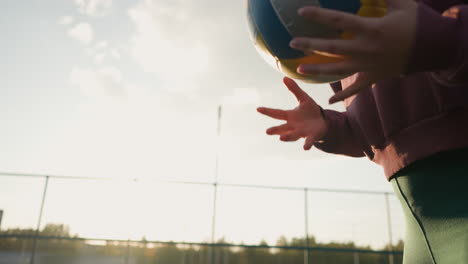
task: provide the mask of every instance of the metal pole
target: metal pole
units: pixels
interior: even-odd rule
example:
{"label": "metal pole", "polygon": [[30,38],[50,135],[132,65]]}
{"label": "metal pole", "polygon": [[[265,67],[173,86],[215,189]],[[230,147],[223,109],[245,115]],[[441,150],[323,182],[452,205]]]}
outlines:
{"label": "metal pole", "polygon": [[130,239],[128,239],[127,242],[126,255],[125,260],[125,264],[129,264],[130,256]]}
{"label": "metal pole", "polygon": [[392,233],[393,233],[392,229],[391,216],[390,208],[389,197],[388,193],[385,193],[386,208],[387,212],[387,222],[388,226],[389,244],[389,249],[388,249],[391,253],[387,256],[389,256],[389,262],[390,264],[394,264],[393,247],[393,237]]}
{"label": "metal pole", "polygon": [[45,201],[48,187],[49,177],[50,176],[46,176],[46,178],[44,188],[41,205],[36,229],[35,234],[33,241],[33,245],[31,255],[30,263],[33,264],[34,264],[35,260],[36,251],[37,243],[37,239],[39,235],[42,218]]}
{"label": "metal pole", "polygon": [[224,252],[224,264],[229,264],[229,260],[230,250],[229,248],[226,248]]}
{"label": "metal pole", "polygon": [[358,252],[354,252],[354,264],[359,264],[360,262],[359,257],[359,253]]}
{"label": "metal pole", "polygon": [[185,246],[181,248],[182,252],[182,255],[181,264],[186,264],[187,262],[187,257],[186,255],[188,250]]}
{"label": "metal pole", "polygon": [[200,248],[198,251],[198,263],[201,264],[203,263],[203,255],[205,254],[202,254],[203,250],[203,248]]}
{"label": "metal pole", "polygon": [[3,215],[3,210],[0,210],[0,229],[1,231],[1,226]]}
{"label": "metal pole", "polygon": [[[216,147],[215,169],[214,173],[215,175],[215,179],[213,184],[214,188],[213,206],[212,225],[211,243],[215,245],[215,241],[216,219],[217,198],[218,180],[218,176],[219,168],[218,170],[219,156],[219,142],[217,142]],[[217,117],[217,141],[219,141],[221,130],[221,126],[222,106],[220,105],[218,106]],[[208,260],[210,264],[214,264],[215,254],[215,249],[214,245],[212,245],[209,250],[210,252],[209,256],[209,260]]]}
{"label": "metal pole", "polygon": [[306,187],[304,190],[304,205],[305,223],[305,233],[306,245],[307,249],[304,252],[304,262],[305,264],[309,264],[309,249],[308,249],[310,246],[309,236],[308,219],[308,190]]}
{"label": "metal pole", "polygon": [[218,119],[217,126],[217,133],[218,137],[219,137],[221,130],[221,126],[222,110],[222,105],[219,105],[218,108],[218,116],[216,117],[218,117],[217,121]]}
{"label": "metal pole", "polygon": [[[213,207],[212,223],[212,227],[211,242],[213,244],[215,243],[215,233],[216,221],[216,217],[217,197],[217,184],[216,182],[213,184],[214,188]],[[210,252],[209,263],[214,264],[215,250],[215,246],[213,245],[210,248]]]}

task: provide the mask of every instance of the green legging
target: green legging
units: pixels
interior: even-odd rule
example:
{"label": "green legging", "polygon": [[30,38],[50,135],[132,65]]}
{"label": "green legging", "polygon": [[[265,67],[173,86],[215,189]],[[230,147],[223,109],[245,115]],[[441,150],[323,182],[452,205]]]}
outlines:
{"label": "green legging", "polygon": [[438,154],[410,165],[395,175],[391,180],[394,189],[402,205],[406,220],[406,235],[403,260],[403,264],[459,264],[468,263],[468,148]]}

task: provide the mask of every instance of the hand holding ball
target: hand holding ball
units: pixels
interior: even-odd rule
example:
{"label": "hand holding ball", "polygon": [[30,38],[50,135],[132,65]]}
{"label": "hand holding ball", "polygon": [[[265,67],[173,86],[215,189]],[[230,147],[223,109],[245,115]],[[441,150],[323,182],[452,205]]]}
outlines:
{"label": "hand holding ball", "polygon": [[345,39],[353,37],[348,33],[306,19],[298,14],[298,10],[302,7],[307,6],[314,6],[346,12],[365,17],[383,17],[386,13],[386,5],[384,0],[269,0],[248,0],[248,19],[251,35],[255,45],[260,54],[277,69],[288,77],[310,83],[325,83],[337,81],[342,79],[347,76],[339,76],[308,74],[302,74],[297,72],[298,66],[302,64],[318,64],[335,63],[346,59],[346,57],[338,55],[320,52],[315,52],[308,54],[290,47],[291,40],[296,37],[304,37],[328,39],[334,39],[341,38]]}

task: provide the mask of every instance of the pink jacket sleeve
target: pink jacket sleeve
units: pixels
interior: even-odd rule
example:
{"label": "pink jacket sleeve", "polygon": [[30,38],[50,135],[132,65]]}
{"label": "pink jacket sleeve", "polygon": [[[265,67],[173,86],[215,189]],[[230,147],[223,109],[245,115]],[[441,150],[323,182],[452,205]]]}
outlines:
{"label": "pink jacket sleeve", "polygon": [[324,151],[328,153],[336,154],[340,154],[353,157],[364,157],[364,151],[362,146],[355,135],[352,128],[350,123],[346,112],[341,112],[330,110],[324,110],[323,113],[328,126],[328,131],[325,137],[324,137],[319,141],[315,143],[315,147]]}
{"label": "pink jacket sleeve", "polygon": [[[434,76],[442,81],[452,83],[468,83],[468,1],[446,0],[418,1],[418,19],[417,30],[413,46],[412,55],[409,59],[407,74],[419,72],[432,72]],[[353,128],[346,112],[340,112],[329,110],[325,110],[324,115],[329,128],[326,136],[320,141],[315,143],[315,147],[329,153],[345,155],[355,157],[361,157],[369,152],[364,145],[360,143],[359,138],[361,138],[358,131]],[[341,89],[340,83],[336,83],[331,85],[335,92]]]}
{"label": "pink jacket sleeve", "polygon": [[433,1],[418,2],[418,9],[417,32],[414,41],[412,55],[408,64],[408,73],[423,72],[431,72],[442,81],[453,83],[468,83],[468,1],[463,1],[433,0]]}

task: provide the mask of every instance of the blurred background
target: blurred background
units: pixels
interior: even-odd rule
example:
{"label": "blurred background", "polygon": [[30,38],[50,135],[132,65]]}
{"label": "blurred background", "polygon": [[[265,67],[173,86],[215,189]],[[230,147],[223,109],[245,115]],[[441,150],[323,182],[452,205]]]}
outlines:
{"label": "blurred background", "polygon": [[[404,225],[398,202],[380,168],[365,158],[357,159],[330,155],[316,150],[302,151],[302,142],[284,143],[265,134],[266,129],[279,123],[256,113],[256,107],[294,108],[297,103],[281,82],[282,75],[265,63],[255,50],[248,33],[245,1],[179,0],[6,0],[0,9],[1,48],[0,81],[0,263],[170,263],[233,263],[401,263]],[[300,84],[324,108],[344,110],[341,105],[329,106],[327,102],[332,93],[328,85]]]}

